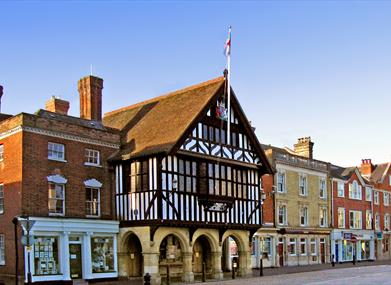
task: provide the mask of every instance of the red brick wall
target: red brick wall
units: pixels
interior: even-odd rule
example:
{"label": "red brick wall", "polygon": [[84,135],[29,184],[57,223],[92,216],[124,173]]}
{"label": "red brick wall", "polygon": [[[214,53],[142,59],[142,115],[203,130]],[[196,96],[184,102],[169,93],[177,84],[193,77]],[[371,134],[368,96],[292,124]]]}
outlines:
{"label": "red brick wall", "polygon": [[[6,262],[5,266],[0,265],[0,274],[12,275],[15,271],[15,257],[16,259],[14,243],[14,225],[11,220],[16,216],[20,214],[21,208],[21,200],[22,161],[22,132],[20,132],[0,140],[0,144],[3,144],[4,148],[4,158],[2,162],[0,162],[0,183],[4,183],[4,193],[5,197],[4,206],[4,214],[0,214],[0,234],[5,234],[5,256]],[[22,248],[19,242],[19,273],[23,275],[23,263]],[[18,230],[18,240],[21,236],[21,229],[19,225]]]}
{"label": "red brick wall", "polygon": [[263,177],[262,175],[263,188],[266,194],[266,198],[263,204],[263,223],[274,223],[274,205],[273,200],[274,198],[272,193],[274,181],[274,176],[272,175],[264,175]]}
{"label": "red brick wall", "polygon": [[376,213],[380,214],[380,229],[384,231],[384,218],[385,214],[389,214],[391,217],[391,189],[390,182],[389,178],[391,174],[391,169],[390,167],[385,175],[385,177],[383,183],[374,183],[374,187],[377,189],[388,191],[390,195],[390,202],[388,206],[384,206],[383,192],[379,192],[379,205],[374,204],[374,218],[375,220],[375,215]]}
{"label": "red brick wall", "polygon": [[[348,181],[345,185],[345,193],[344,198],[337,197],[338,191],[337,182],[333,181],[333,209],[334,227],[338,229],[338,208],[340,207],[345,208],[345,228],[349,229],[349,210],[355,210],[362,211],[362,229],[366,229],[366,210],[371,210],[371,203],[366,201],[365,200],[365,188],[360,182],[356,174],[354,172]],[[358,184],[362,186],[362,200],[349,199],[349,183],[353,183],[353,180],[357,180]]]}
{"label": "red brick wall", "polygon": [[[101,206],[101,219],[112,219],[111,194],[111,181],[108,166],[106,159],[116,150],[111,148],[93,145],[31,133],[26,132],[24,138],[23,146],[24,150],[23,178],[23,212],[28,215],[44,216],[48,216],[48,187],[47,176],[55,174],[59,174],[63,176],[68,180],[65,189],[65,216],[69,217],[86,218],[85,191],[84,181],[93,178],[98,180],[103,183],[100,196]],[[68,162],[59,162],[48,159],[48,142],[60,143],[65,145],[65,160]],[[102,167],[85,166],[85,148],[100,150]]]}

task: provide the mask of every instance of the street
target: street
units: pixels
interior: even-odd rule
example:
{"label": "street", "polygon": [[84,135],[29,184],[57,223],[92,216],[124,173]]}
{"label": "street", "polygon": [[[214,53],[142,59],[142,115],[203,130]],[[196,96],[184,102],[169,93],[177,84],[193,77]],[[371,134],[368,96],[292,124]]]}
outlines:
{"label": "street", "polygon": [[349,268],[326,270],[310,272],[287,274],[261,277],[257,277],[245,279],[239,279],[226,281],[212,282],[212,284],[221,285],[239,284],[243,285],[262,284],[273,285],[282,284],[297,285],[308,284],[315,285],[326,284],[341,285],[352,284],[363,285],[374,284],[378,285],[385,284],[391,284],[391,265],[379,265],[377,266],[370,266]]}

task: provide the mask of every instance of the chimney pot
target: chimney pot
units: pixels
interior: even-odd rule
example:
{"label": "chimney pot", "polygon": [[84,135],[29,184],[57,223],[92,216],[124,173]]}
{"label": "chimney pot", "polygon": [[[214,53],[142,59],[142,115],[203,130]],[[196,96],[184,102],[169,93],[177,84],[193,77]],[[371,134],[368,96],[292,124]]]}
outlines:
{"label": "chimney pot", "polygon": [[303,138],[298,138],[298,142],[295,144],[294,145],[294,152],[301,156],[313,159],[313,147],[314,143],[311,141],[311,137],[301,137]]}
{"label": "chimney pot", "polygon": [[46,110],[52,112],[63,115],[68,115],[68,111],[70,106],[69,102],[65,100],[63,100],[55,96],[53,96],[46,102],[45,106]]}
{"label": "chimney pot", "polygon": [[81,78],[78,82],[78,88],[80,99],[80,117],[84,119],[92,120],[97,121],[102,121],[102,99],[103,79],[97,77],[90,75],[92,76],[88,76]]}

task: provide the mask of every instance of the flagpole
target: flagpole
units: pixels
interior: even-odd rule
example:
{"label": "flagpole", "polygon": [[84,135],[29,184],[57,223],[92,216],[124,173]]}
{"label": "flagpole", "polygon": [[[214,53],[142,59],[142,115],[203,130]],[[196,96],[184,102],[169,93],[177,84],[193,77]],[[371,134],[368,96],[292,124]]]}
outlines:
{"label": "flagpole", "polygon": [[230,69],[231,61],[230,57],[231,51],[231,25],[229,28],[229,36],[230,42],[229,51],[227,57],[227,68],[228,72],[227,77],[227,86],[228,90],[227,91],[228,101],[227,103],[228,107],[227,130],[227,144],[229,147],[230,143],[230,125],[231,117],[230,90],[231,90],[230,85]]}

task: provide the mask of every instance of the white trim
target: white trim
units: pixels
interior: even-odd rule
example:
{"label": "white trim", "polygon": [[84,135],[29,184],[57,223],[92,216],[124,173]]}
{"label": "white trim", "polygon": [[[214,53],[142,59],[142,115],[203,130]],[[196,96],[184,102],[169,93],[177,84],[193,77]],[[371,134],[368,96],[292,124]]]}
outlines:
{"label": "white trim", "polygon": [[86,187],[97,188],[101,188],[103,184],[99,181],[93,178],[93,179],[86,180],[85,179],[84,184]]}
{"label": "white trim", "polygon": [[57,175],[51,175],[47,176],[47,180],[48,182],[52,182],[58,184],[65,184],[67,183],[67,179],[60,175],[56,174]]}

